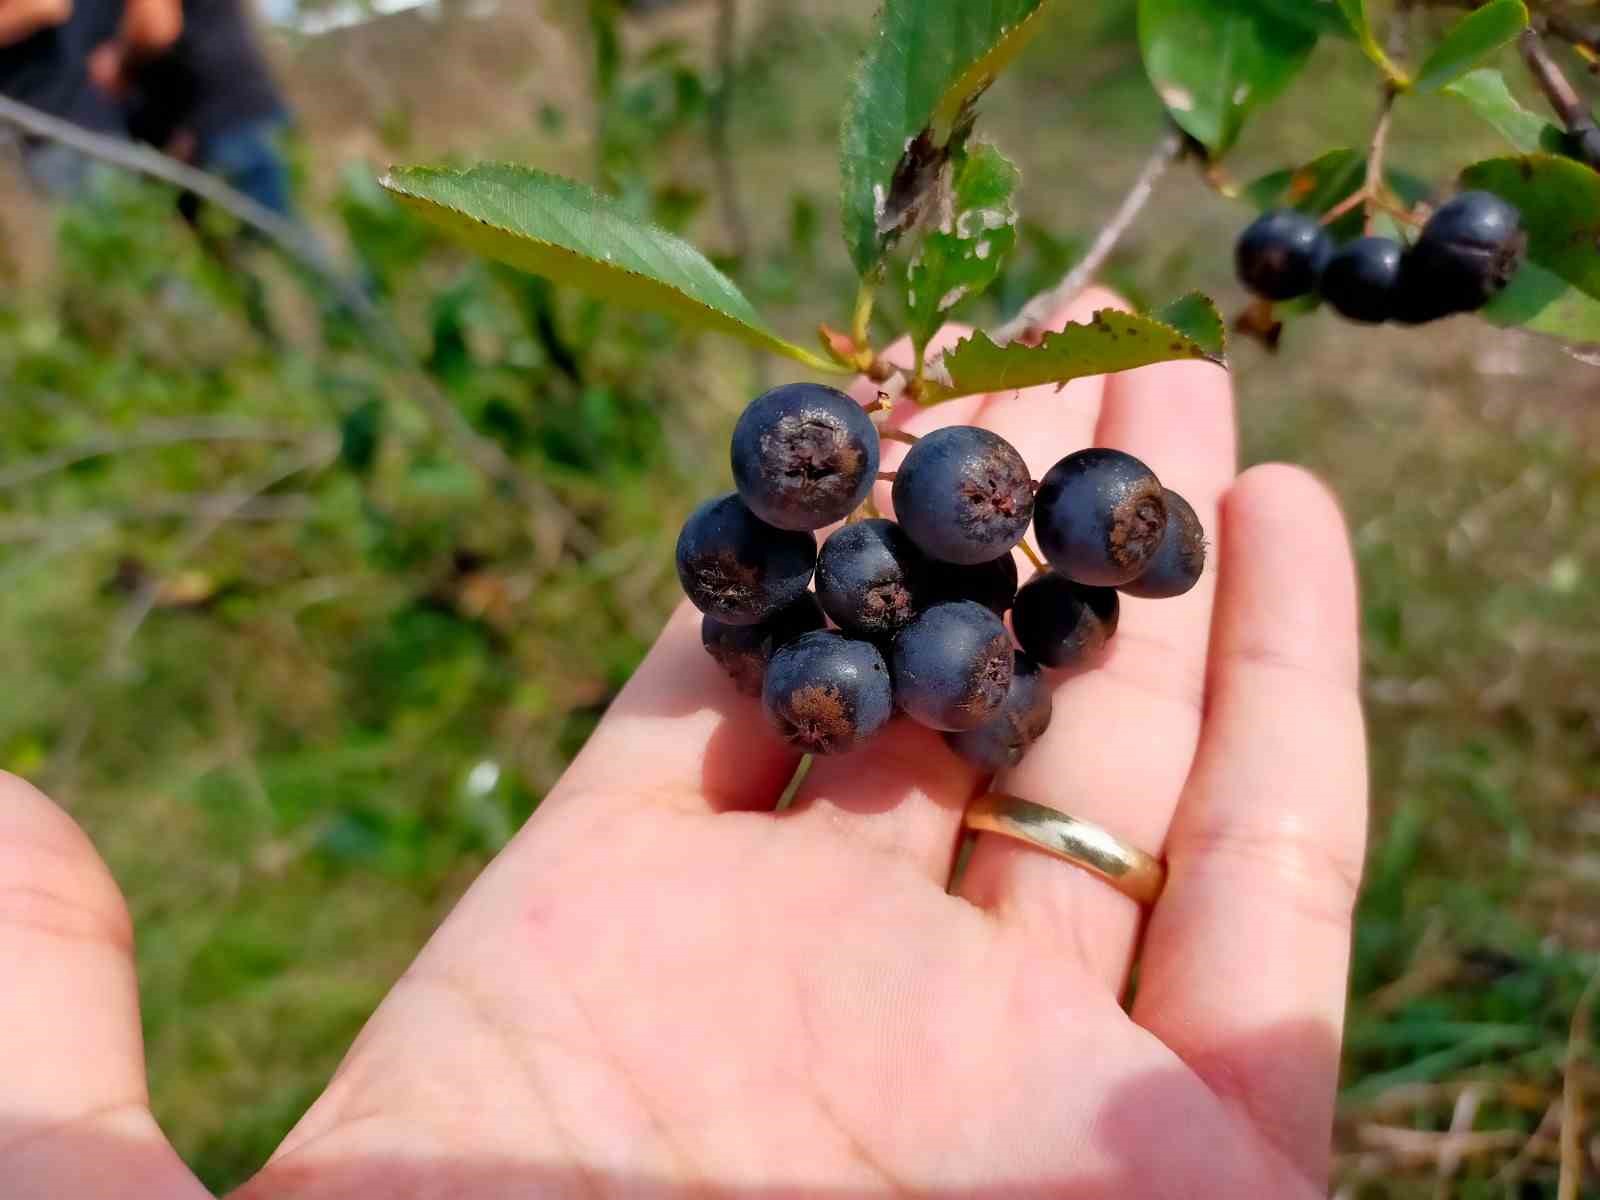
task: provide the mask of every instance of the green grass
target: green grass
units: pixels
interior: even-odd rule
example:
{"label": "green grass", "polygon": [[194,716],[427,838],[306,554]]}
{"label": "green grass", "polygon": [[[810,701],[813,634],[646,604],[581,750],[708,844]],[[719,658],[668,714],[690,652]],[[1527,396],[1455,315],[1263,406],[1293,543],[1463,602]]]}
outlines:
{"label": "green grass", "polygon": [[[279,437],[124,449],[0,490],[0,765],[51,781],[106,854],[135,911],[152,1086],[160,1119],[207,1183],[222,1189],[247,1177],[317,1092],[366,1016],[463,887],[535,806],[647,646],[676,593],[669,558],[678,520],[721,474],[709,455],[750,393],[784,376],[783,366],[469,263],[399,215],[355,171],[345,182],[317,176],[318,211],[341,223],[379,290],[463,412],[541,478],[606,549],[583,561],[549,559],[546,532],[477,477],[427,427],[402,375],[381,366],[338,317],[283,270],[261,263],[276,341],[251,328],[237,277],[208,263],[156,195],[135,190],[65,223],[57,271],[42,285],[0,301],[0,466],[154,422],[250,420]],[[1343,1195],[1366,1198],[1554,1196],[1549,1144],[1534,1140],[1508,1180],[1509,1153],[1468,1161],[1445,1193],[1432,1162],[1400,1162],[1374,1151],[1374,1129],[1443,1130],[1463,1089],[1482,1095],[1476,1128],[1533,1131],[1560,1092],[1571,1014],[1600,954],[1600,753],[1600,424],[1591,372],[1547,345],[1455,321],[1436,332],[1366,331],[1315,316],[1291,327],[1282,354],[1235,347],[1246,461],[1299,460],[1330,479],[1350,515],[1362,573],[1375,835],[1358,931],[1339,1143]],[[1161,116],[1140,75],[1124,5],[1070,5],[986,101],[984,131],[1024,166],[1025,246],[997,292],[1010,305],[1061,272],[1135,172]],[[810,21],[764,9],[752,34],[733,131],[760,251],[739,269],[745,286],[795,337],[820,317],[842,321],[853,288],[836,230],[832,149],[837,96],[862,34],[853,7]],[[1173,175],[1109,272],[1132,296],[1160,299],[1197,285],[1237,308],[1227,255],[1243,212],[1183,173]],[[655,151],[618,189],[720,248],[694,95],[635,66],[612,135]],[[1243,141],[1240,178],[1364,139],[1375,101],[1354,50],[1335,47]],[[275,485],[255,512],[180,556],[202,498],[271,471],[311,438],[334,435],[335,460]],[[1403,164],[1433,181],[1495,145],[1441,103],[1396,123]],[[503,154],[575,171],[594,159],[568,121],[505,143],[460,133],[461,155]],[[135,583],[153,573],[171,585],[119,663],[106,663],[107,638]],[[581,104],[554,97],[586,129]]]}

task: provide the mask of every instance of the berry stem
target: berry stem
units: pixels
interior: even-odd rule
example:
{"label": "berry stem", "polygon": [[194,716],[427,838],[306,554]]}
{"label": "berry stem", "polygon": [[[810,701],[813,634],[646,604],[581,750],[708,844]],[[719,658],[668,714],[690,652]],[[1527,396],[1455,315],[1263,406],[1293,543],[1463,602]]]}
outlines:
{"label": "berry stem", "polygon": [[1394,102],[1398,92],[1393,81],[1386,81],[1382,88],[1379,112],[1372,137],[1367,160],[1365,180],[1362,191],[1367,208],[1366,233],[1371,234],[1384,187],[1383,166],[1392,120]]}
{"label": "berry stem", "polygon": [[1048,570],[1048,566],[1025,537],[1019,543],[1019,547],[1025,556],[1037,571],[1044,572]]}
{"label": "berry stem", "polygon": [[802,756],[797,764],[794,772],[774,808],[774,812],[783,812],[792,805],[814,762],[814,755],[807,753]]}
{"label": "berry stem", "polygon": [[876,477],[878,482],[893,483],[897,476],[897,472],[884,472],[880,471]]}
{"label": "berry stem", "polygon": [[879,428],[879,434],[880,440],[894,441],[909,445],[914,445],[921,440],[918,436],[901,429],[893,428]]}

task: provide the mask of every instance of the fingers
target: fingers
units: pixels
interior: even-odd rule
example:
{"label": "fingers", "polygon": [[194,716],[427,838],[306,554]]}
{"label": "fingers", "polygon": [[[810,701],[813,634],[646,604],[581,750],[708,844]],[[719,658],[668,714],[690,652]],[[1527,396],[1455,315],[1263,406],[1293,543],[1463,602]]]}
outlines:
{"label": "fingers", "polygon": [[161,1135],[148,1111],[129,918],[119,891],[87,839],[66,815],[23,781],[0,772],[0,964],[0,1143],[0,1172],[7,1200],[171,1196],[178,1200],[204,1194]]}
{"label": "fingers", "polygon": [[687,603],[681,604],[650,651],[545,804],[556,809],[570,803],[631,805],[640,803],[696,811],[756,810],[773,807],[800,758],[768,729],[758,699],[741,695],[700,643],[700,614]]}
{"label": "fingers", "polygon": [[[1052,726],[1019,767],[1000,782],[1005,789],[1089,821],[1151,853],[1159,853],[1198,738],[1208,622],[1217,573],[1213,564],[1193,592],[1163,602],[1122,598],[1120,626],[1103,661],[1058,683]],[[1235,434],[1231,388],[1226,373],[1204,364],[1170,363],[1110,377],[1092,444],[1121,448],[1145,460],[1165,483],[1188,498],[1208,530],[1215,529],[1218,500],[1234,474]],[[979,838],[962,885],[964,896],[1028,925],[1061,953],[1074,954],[1111,989],[1119,988],[1130,964],[1140,914],[1137,906],[1101,881],[1017,843],[987,833]]]}
{"label": "fingers", "polygon": [[[1217,1090],[1243,1106],[1314,1179],[1325,1176],[1350,944],[1350,919],[1364,851],[1366,787],[1362,717],[1356,688],[1358,667],[1356,588],[1347,538],[1334,501],[1314,480],[1293,468],[1265,467],[1246,473],[1226,497],[1220,534],[1222,570],[1211,658],[1207,714],[1195,768],[1168,840],[1170,880],[1149,927],[1133,1016],[1178,1053]],[[1263,1044],[1264,1032],[1294,1028],[1320,1032],[1315,1051],[1286,1058],[1237,1048]]]}

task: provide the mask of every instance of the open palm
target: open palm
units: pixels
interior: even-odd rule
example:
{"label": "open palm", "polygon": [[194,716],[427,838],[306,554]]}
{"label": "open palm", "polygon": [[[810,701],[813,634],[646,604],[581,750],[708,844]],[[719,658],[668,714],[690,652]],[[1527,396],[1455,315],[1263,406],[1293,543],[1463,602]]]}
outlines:
{"label": "open palm", "polygon": [[[892,415],[912,432],[956,422],[985,424],[1017,445],[1037,475],[1069,450],[1100,443],[1133,451],[1190,500],[1216,541],[1206,579],[1180,601],[1127,601],[1111,654],[1097,670],[1059,680],[1052,729],[1002,787],[1095,822],[1169,860],[1170,883],[1148,919],[1116,890],[1065,863],[984,834],[955,895],[945,891],[976,776],[925,729],[899,722],[861,755],[818,762],[790,811],[771,811],[795,763],[699,647],[696,615],[681,610],[557,789],[459,905],[369,1023],[324,1094],[240,1199],[764,1196],[1308,1197],[1323,1194],[1353,901],[1365,830],[1364,777],[1351,564],[1337,510],[1315,482],[1288,468],[1258,468],[1235,480],[1232,401],[1225,375],[1203,364],[1169,364],[1123,375]],[[147,1110],[126,910],[102,865],[67,817],[14,780],[0,787],[0,1169],[12,1198],[203,1197]],[[1135,1000],[1122,1006],[1136,950],[1141,965]]]}

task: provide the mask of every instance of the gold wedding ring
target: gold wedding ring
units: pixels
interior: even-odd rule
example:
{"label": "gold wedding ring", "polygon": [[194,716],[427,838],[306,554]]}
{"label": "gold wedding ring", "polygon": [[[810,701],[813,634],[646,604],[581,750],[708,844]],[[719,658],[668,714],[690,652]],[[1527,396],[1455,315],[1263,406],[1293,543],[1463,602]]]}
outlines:
{"label": "gold wedding ring", "polygon": [[1098,876],[1140,904],[1149,905],[1157,900],[1165,883],[1166,869],[1160,861],[1129,845],[1099,827],[1038,804],[1004,793],[987,793],[967,808],[963,823],[971,830],[997,834],[1022,841]]}

